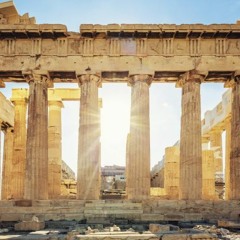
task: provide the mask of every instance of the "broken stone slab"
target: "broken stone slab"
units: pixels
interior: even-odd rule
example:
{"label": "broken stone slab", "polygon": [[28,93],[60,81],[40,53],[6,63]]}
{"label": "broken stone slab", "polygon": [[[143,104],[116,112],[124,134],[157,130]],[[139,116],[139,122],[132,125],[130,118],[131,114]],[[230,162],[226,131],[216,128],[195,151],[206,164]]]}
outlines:
{"label": "broken stone slab", "polygon": [[169,225],[155,224],[149,224],[149,231],[153,233],[165,232],[170,231],[170,227]]}
{"label": "broken stone slab", "polygon": [[79,235],[75,236],[75,239],[88,240],[104,239],[105,240],[120,240],[124,239],[124,240],[128,239],[135,240],[133,239],[140,240],[160,240],[158,239],[167,240],[217,240],[218,238],[207,233],[198,233],[194,234],[190,233],[168,233],[160,234],[162,233],[154,234],[149,232],[145,232],[142,234],[131,232],[104,232],[106,233],[101,233],[86,235]]}
{"label": "broken stone slab", "polygon": [[25,221],[18,223],[14,225],[15,232],[16,231],[36,231],[43,230],[45,227],[45,222],[41,221],[35,222],[37,221]]}
{"label": "broken stone slab", "polygon": [[199,239],[204,240],[217,240],[218,238],[207,233],[198,233],[194,234],[178,233],[174,233],[172,234],[164,234],[161,239],[164,240],[201,240]]}
{"label": "broken stone slab", "polygon": [[159,240],[159,234],[158,236],[154,234],[145,233],[141,234],[132,232],[107,232],[103,233],[94,234],[86,235],[79,235],[75,236],[75,239],[78,240],[78,239],[85,240],[94,240],[98,239],[111,240],[119,240],[124,239],[124,240],[128,239],[135,240]]}

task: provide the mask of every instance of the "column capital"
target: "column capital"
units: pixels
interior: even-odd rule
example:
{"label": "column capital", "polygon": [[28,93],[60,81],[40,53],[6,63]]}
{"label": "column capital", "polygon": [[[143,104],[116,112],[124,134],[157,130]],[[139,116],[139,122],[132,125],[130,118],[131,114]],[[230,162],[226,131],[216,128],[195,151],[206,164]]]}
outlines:
{"label": "column capital", "polygon": [[236,84],[240,84],[240,76],[237,76],[233,78],[229,80],[227,80],[224,84],[224,88],[234,88]]}
{"label": "column capital", "polygon": [[152,80],[152,76],[147,74],[134,74],[136,75],[131,75],[128,80],[128,82],[130,85],[134,85],[137,82],[144,82],[148,84],[149,85],[151,85]]}
{"label": "column capital", "polygon": [[204,81],[205,77],[208,74],[206,73],[201,72],[194,70],[190,70],[192,71],[185,72],[184,74],[180,75],[179,79],[176,84],[177,89],[178,88],[180,88],[187,82],[196,82],[200,84]]}
{"label": "column capital", "polygon": [[44,71],[31,71],[27,72],[23,72],[23,74],[27,83],[34,82],[38,83],[47,84],[48,89],[53,87],[53,82],[50,78],[48,74],[48,72]]}
{"label": "column capital", "polygon": [[86,74],[82,75],[78,75],[79,85],[80,86],[86,82],[96,82],[99,88],[100,85],[101,87],[101,79],[98,75],[92,74]]}
{"label": "column capital", "polygon": [[227,80],[224,84],[224,88],[235,88],[233,87],[237,84],[240,84],[240,71],[236,71],[233,77],[232,78],[232,79]]}

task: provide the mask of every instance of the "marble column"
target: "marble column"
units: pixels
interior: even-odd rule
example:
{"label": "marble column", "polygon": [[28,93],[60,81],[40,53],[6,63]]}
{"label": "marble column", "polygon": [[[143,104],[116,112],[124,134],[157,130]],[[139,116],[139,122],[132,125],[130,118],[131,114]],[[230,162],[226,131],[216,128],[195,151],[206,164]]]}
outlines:
{"label": "marble column", "polygon": [[225,200],[229,200],[231,195],[230,180],[230,161],[231,143],[231,117],[228,117],[225,122],[225,128],[226,134],[225,141]]}
{"label": "marble column", "polygon": [[62,128],[61,113],[61,109],[63,105],[61,100],[57,101],[48,101],[49,109],[48,132],[48,157],[49,163],[48,168],[48,195],[49,199],[58,199],[61,194],[61,184],[62,162]]}
{"label": "marble column", "polygon": [[164,188],[169,199],[178,199],[179,195],[179,161],[180,155],[179,146],[172,146],[174,147],[169,147],[165,149],[165,154],[164,181]]}
{"label": "marble column", "polygon": [[48,79],[45,75],[34,74],[28,76],[29,88],[28,120],[27,135],[26,162],[26,171],[25,194],[25,199],[36,200],[43,200],[48,199],[48,88]]}
{"label": "marble column", "polygon": [[129,132],[127,136],[126,147],[126,167],[125,171],[126,187],[126,192],[128,192],[128,181],[127,181],[131,172],[129,169],[129,163],[130,149],[129,150],[130,144],[130,134]]}
{"label": "marble column", "polygon": [[12,189],[13,191],[12,184],[12,178],[13,174],[12,173],[13,167],[12,163],[13,151],[13,141],[14,139],[13,128],[11,127],[4,129],[4,135],[5,133],[4,140],[3,160],[2,169],[2,190],[1,199],[3,200],[7,200],[12,198]]}
{"label": "marble column", "polygon": [[24,99],[11,99],[15,106],[14,125],[14,133],[13,154],[13,158],[12,162],[13,166],[12,173],[12,198],[15,199],[23,199],[24,197],[25,172],[26,158],[26,112],[27,106],[26,99],[22,98]]}
{"label": "marble column", "polygon": [[202,198],[202,152],[201,129],[201,112],[200,89],[200,85],[202,78],[202,76],[195,74],[187,73],[181,78],[182,92],[182,111],[181,122],[180,145],[180,181],[179,198],[186,200],[196,200]]}
{"label": "marble column", "polygon": [[135,75],[130,79],[131,89],[131,114],[129,148],[128,170],[127,187],[127,194],[129,199],[139,199],[148,198],[150,194],[150,131],[149,108],[149,86],[151,82],[151,77],[148,75]]}
{"label": "marble column", "polygon": [[236,77],[234,85],[233,83],[232,94],[232,108],[231,129],[231,142],[230,163],[230,188],[231,190],[230,195],[230,199],[233,200],[239,200],[240,198],[240,81],[239,77]]}
{"label": "marble column", "polygon": [[3,164],[1,156],[2,156],[2,149],[1,151],[2,147],[1,149],[2,144],[2,140],[1,142],[2,137],[1,133],[2,129],[2,120],[0,120],[0,200],[2,200],[2,186],[3,174],[3,170],[2,168]]}
{"label": "marble column", "polygon": [[222,157],[222,131],[220,128],[219,130],[215,130],[211,132],[210,133],[210,144],[211,150],[215,151],[214,152],[214,162],[215,172],[220,172],[221,174],[223,170]]}
{"label": "marble column", "polygon": [[210,150],[203,150],[202,155],[202,198],[205,200],[212,200],[216,199],[215,194],[215,172],[214,155],[214,151]]}
{"label": "marble column", "polygon": [[99,152],[100,154],[100,131],[99,116],[98,93],[98,87],[100,82],[100,78],[95,75],[83,75],[79,77],[79,81],[81,88],[80,108],[79,131],[78,165],[77,178],[77,199],[90,200],[94,200],[99,199],[100,191],[100,182],[101,184],[100,175],[100,170],[101,166]]}

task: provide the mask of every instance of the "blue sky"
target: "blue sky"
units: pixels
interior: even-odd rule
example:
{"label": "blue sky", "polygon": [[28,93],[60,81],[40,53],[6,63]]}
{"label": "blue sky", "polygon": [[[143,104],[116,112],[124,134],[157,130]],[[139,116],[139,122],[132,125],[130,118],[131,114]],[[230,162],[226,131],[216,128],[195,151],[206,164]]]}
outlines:
{"label": "blue sky", "polygon": [[66,24],[71,31],[77,31],[80,23],[96,23],[100,24],[115,23],[174,23],[178,24],[185,23],[202,23],[206,24],[217,23],[235,23],[239,16],[240,4],[240,0],[203,0],[199,1],[195,0],[67,0],[43,0],[39,1],[21,0],[14,0],[15,3],[20,13],[29,12],[31,15],[36,17],[39,23],[59,23]]}
{"label": "blue sky", "polygon": [[[240,0],[203,0],[199,1],[193,0],[103,0],[43,0],[39,1],[23,0],[15,0],[14,2],[20,14],[28,12],[30,16],[36,17],[37,23],[58,23],[67,25],[69,31],[79,31],[79,24],[95,23],[97,24],[120,23],[170,23],[174,24],[189,23],[201,23],[205,24],[220,23],[235,23],[240,17]],[[130,88],[125,85],[104,84],[102,89],[99,90],[100,95],[103,99],[102,120],[102,165],[110,165],[114,164],[125,165],[125,157],[126,137],[129,127],[130,95]],[[177,89],[174,85],[168,84],[152,84],[150,91],[151,131],[151,164],[152,166],[161,160],[165,148],[172,145],[178,140],[180,132],[181,89]],[[63,159],[74,169],[76,170],[77,156],[78,117],[79,107],[79,103],[65,103],[65,107],[63,110]],[[201,90],[202,94],[202,114],[207,110],[212,108],[219,102],[224,91],[222,84],[202,84]],[[10,88],[15,85],[8,84],[6,89],[1,90],[5,95],[10,96]]]}

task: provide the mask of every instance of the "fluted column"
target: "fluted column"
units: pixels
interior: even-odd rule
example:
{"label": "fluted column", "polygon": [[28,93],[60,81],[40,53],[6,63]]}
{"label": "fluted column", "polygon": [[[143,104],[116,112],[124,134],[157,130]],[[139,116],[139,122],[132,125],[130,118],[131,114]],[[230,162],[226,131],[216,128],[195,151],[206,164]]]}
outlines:
{"label": "fluted column", "polygon": [[169,199],[178,199],[179,195],[179,161],[180,155],[179,146],[172,146],[174,147],[169,147],[165,149],[165,153],[164,180],[164,187],[167,195]]}
{"label": "fluted column", "polygon": [[15,106],[14,125],[14,133],[13,154],[13,158],[12,165],[13,163],[12,176],[12,198],[15,199],[23,199],[24,197],[25,172],[26,158],[26,114],[27,104],[25,99],[24,98],[22,99],[11,99]]}
{"label": "fluted column", "polygon": [[49,163],[48,168],[49,166],[48,173],[48,191],[49,199],[56,199],[60,196],[61,192],[61,187],[62,157],[62,128],[61,113],[61,109],[63,105],[61,100],[57,101],[49,101],[49,110],[48,133],[48,155]]}
{"label": "fluted column", "polygon": [[231,190],[230,195],[230,199],[233,200],[239,200],[240,198],[240,77],[236,77],[234,85],[233,83],[232,94],[232,108],[231,129],[231,142],[230,163],[230,188]]}
{"label": "fluted column", "polygon": [[201,130],[201,112],[200,89],[200,85],[202,78],[200,75],[190,73],[186,73],[181,80],[182,90],[182,111],[181,122],[180,145],[180,184],[179,195],[180,199],[193,199],[202,199],[202,153]]}
{"label": "fluted column", "polygon": [[27,137],[26,160],[26,171],[25,194],[25,199],[40,200],[48,199],[48,90],[47,92],[48,84],[48,80],[46,76],[35,74],[28,76],[29,88],[28,120]]}
{"label": "fluted column", "polygon": [[77,188],[77,199],[92,200],[99,199],[100,191],[100,170],[101,166],[99,152],[100,154],[100,133],[98,97],[98,87],[100,80],[99,76],[93,75],[83,75],[79,77],[79,81],[81,88],[80,108],[79,131],[78,165]]}
{"label": "fluted column", "polygon": [[126,192],[128,192],[128,180],[130,173],[129,166],[130,168],[129,164],[130,150],[130,134],[129,132],[127,136],[126,147],[126,166],[125,171],[126,187]]}
{"label": "fluted column", "polygon": [[13,128],[11,127],[4,129],[4,135],[5,133],[4,140],[3,158],[2,171],[2,194],[1,199],[4,200],[11,199],[12,197],[12,175],[13,177],[12,171],[13,167],[12,163],[13,151],[13,138],[14,140]]}
{"label": "fluted column", "polygon": [[221,172],[223,171],[222,156],[222,130],[218,129],[220,130],[217,130],[210,132],[210,142],[211,150],[215,151],[214,152],[214,162],[215,172]]}
{"label": "fluted column", "polygon": [[150,194],[150,131],[149,108],[149,86],[151,82],[151,79],[149,75],[135,75],[129,80],[132,88],[131,93],[131,114],[129,146],[128,172],[127,185],[127,194],[129,199],[138,199],[147,198]]}
{"label": "fluted column", "polygon": [[215,170],[214,155],[214,151],[210,150],[203,150],[202,153],[202,199],[207,200],[213,200],[216,198],[215,195]]}
{"label": "fluted column", "polygon": [[[2,197],[3,193],[2,195],[3,190],[2,185],[3,175],[3,171],[2,167],[3,163],[0,157],[0,200],[2,200]],[[2,129],[2,121],[0,118],[0,156],[2,156],[2,146],[1,148],[2,143],[1,139],[2,139],[1,133]]]}
{"label": "fluted column", "polygon": [[225,129],[226,133],[225,142],[226,140],[225,147],[225,200],[229,200],[231,195],[230,180],[230,161],[231,143],[231,117],[228,117],[225,122]]}

